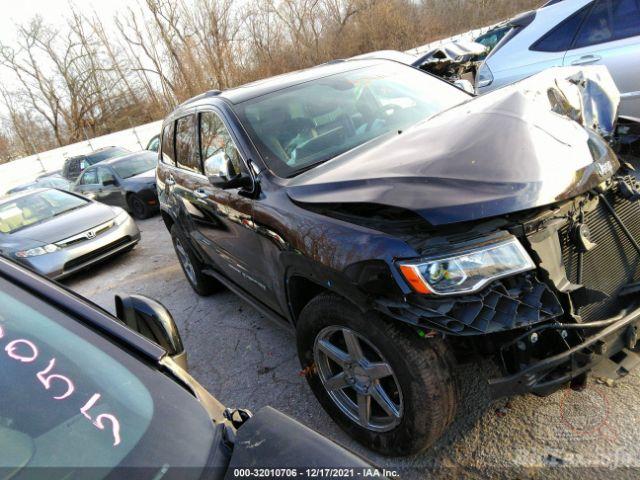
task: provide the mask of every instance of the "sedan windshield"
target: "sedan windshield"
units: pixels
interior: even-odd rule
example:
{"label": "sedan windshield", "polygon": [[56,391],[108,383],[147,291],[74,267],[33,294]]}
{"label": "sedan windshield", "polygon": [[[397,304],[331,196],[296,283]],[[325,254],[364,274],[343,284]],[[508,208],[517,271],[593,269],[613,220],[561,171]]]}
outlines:
{"label": "sedan windshield", "polygon": [[321,78],[283,89],[236,105],[236,111],[265,160],[277,175],[287,177],[332,158],[378,137],[405,129],[431,116],[469,99],[467,94],[444,82],[408,66],[389,62],[383,64],[357,69]]}
{"label": "sedan windshield", "polygon": [[132,157],[127,157],[112,164],[113,167],[118,175],[119,176],[124,179],[132,177],[156,168],[157,164],[157,156],[154,154],[143,155]]}
{"label": "sedan windshield", "polygon": [[8,233],[10,234],[27,227],[44,221],[67,212],[87,205],[88,201],[74,195],[63,192],[59,190],[43,190],[13,199],[9,198],[6,202],[0,204],[0,233]]}

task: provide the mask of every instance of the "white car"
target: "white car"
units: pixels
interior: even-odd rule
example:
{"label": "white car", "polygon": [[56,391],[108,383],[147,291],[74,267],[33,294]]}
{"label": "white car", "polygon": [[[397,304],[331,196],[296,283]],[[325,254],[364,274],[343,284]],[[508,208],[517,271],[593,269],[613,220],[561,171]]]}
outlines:
{"label": "white car", "polygon": [[621,114],[640,119],[640,0],[553,0],[538,10],[522,15],[511,22],[512,30],[507,33],[481,66],[476,77],[476,92],[482,94],[511,83],[553,66],[606,65],[622,95]]}

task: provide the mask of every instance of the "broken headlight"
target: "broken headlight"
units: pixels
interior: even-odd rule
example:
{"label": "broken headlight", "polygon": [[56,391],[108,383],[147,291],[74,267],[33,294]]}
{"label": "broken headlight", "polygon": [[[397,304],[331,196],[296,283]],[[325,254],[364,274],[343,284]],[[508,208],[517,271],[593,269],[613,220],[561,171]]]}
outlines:
{"label": "broken headlight", "polygon": [[522,245],[516,238],[512,237],[509,240],[476,248],[445,256],[438,256],[412,261],[400,262],[399,267],[404,277],[417,292],[425,294],[447,295],[469,293],[476,292],[494,280],[507,276],[534,269],[535,265]]}

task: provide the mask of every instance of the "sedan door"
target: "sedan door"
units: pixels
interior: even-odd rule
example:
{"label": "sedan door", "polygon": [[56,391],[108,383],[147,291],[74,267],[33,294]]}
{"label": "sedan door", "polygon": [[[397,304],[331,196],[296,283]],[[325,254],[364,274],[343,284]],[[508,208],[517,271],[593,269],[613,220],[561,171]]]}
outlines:
{"label": "sedan door", "polygon": [[93,200],[97,200],[98,192],[99,187],[100,187],[98,179],[97,168],[91,168],[86,170],[82,174],[74,187],[74,191],[88,198]]}
{"label": "sedan door", "polygon": [[109,205],[118,206],[123,208],[127,208],[124,192],[118,179],[110,167],[104,166],[100,166],[98,169],[98,178],[99,186],[97,192],[96,200]]}
{"label": "sedan door", "polygon": [[607,66],[622,96],[621,114],[640,118],[640,0],[598,0],[593,7],[577,35],[572,47],[567,53],[564,60],[564,65],[603,65]]}

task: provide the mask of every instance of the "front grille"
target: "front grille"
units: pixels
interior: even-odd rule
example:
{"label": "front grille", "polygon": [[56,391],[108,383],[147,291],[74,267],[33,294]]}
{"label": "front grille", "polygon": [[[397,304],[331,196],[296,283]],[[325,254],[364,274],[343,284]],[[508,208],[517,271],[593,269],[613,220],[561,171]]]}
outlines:
{"label": "front grille", "polygon": [[128,235],[122,238],[86,254],[71,260],[64,265],[64,271],[68,271],[92,261],[107,253],[120,247],[130,242],[132,240]]}
{"label": "front grille", "polygon": [[[564,263],[568,278],[572,283],[584,285],[585,289],[571,294],[573,303],[577,307],[575,313],[581,316],[583,321],[588,321],[608,318],[616,315],[629,304],[629,297],[618,297],[620,290],[627,285],[640,281],[640,255],[604,203],[600,201],[596,209],[586,214],[584,222],[589,228],[592,240],[597,245],[593,249],[584,253],[582,279],[579,283],[579,248],[572,233],[574,226],[569,224],[559,231]],[[636,241],[640,243],[640,204],[636,201],[631,201],[609,192],[606,198]]]}
{"label": "front grille", "polygon": [[[69,247],[85,241],[90,240],[108,231],[116,223],[112,220],[94,228],[80,233],[62,240],[56,243],[57,247],[64,248]],[[87,233],[92,232],[93,236],[89,237]]]}

